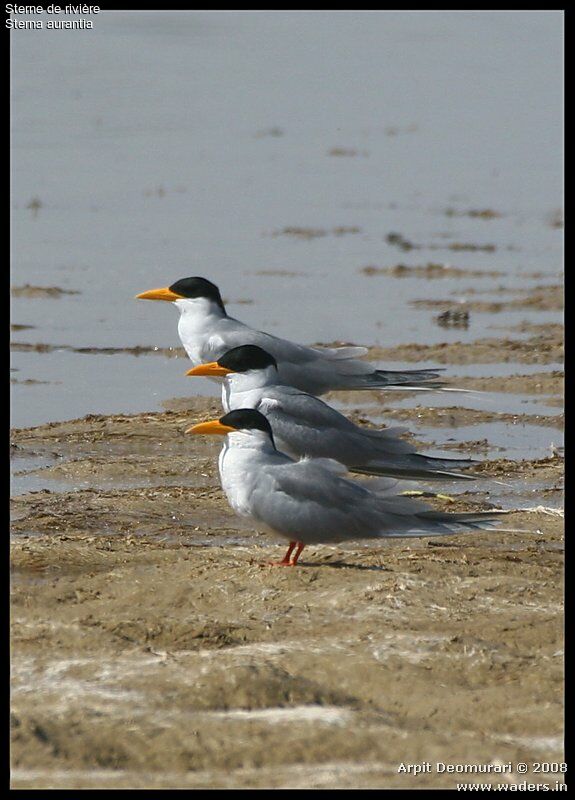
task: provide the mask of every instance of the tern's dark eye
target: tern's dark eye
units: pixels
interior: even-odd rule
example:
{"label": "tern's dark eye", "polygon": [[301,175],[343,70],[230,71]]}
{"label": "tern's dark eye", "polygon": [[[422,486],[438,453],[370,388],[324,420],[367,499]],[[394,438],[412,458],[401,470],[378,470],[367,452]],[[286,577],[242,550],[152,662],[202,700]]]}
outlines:
{"label": "tern's dark eye", "polygon": [[234,372],[246,372],[250,370],[265,369],[270,366],[274,366],[277,370],[277,363],[274,357],[266,351],[261,348],[254,345],[245,345],[228,350],[218,361],[218,365]]}
{"label": "tern's dark eye", "polygon": [[273,442],[273,436],[270,424],[265,416],[255,409],[238,409],[230,412],[220,418],[219,422],[224,425],[240,430],[260,430],[268,434]]}
{"label": "tern's dark eye", "polygon": [[189,277],[177,281],[169,287],[171,291],[185,298],[191,299],[200,298],[205,298],[217,304],[221,309],[225,311],[225,309],[218,287],[208,280],[200,277]]}

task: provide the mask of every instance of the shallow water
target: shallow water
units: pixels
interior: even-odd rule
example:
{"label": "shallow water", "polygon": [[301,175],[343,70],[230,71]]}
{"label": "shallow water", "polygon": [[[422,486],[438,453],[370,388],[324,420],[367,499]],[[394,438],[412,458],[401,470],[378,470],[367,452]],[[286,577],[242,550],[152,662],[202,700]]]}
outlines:
{"label": "shallow water", "polygon": [[469,449],[469,453],[473,458],[479,453],[482,457],[495,458],[505,458],[515,460],[531,460],[545,458],[551,456],[554,448],[563,447],[563,431],[557,428],[519,422],[515,423],[491,421],[467,426],[447,427],[413,426],[416,437],[429,441],[439,441],[439,451],[433,450],[434,454],[454,457],[454,451],[441,451],[441,443],[448,445],[463,442],[481,441],[486,443]]}
{"label": "shallow water", "polygon": [[431,393],[419,394],[415,399],[411,397],[389,402],[395,408],[403,408],[421,404],[427,407],[439,408],[447,406],[455,406],[494,413],[515,414],[531,414],[545,416],[556,416],[561,409],[550,405],[545,405],[546,397],[542,396],[501,392],[483,392],[449,393],[448,397],[443,393]]}
{"label": "shallow water", "polygon": [[[57,286],[77,293],[54,298],[13,298],[13,323],[35,327],[13,333],[15,341],[91,347],[178,346],[175,308],[133,300],[135,293],[196,273],[214,279],[229,302],[230,313],[257,327],[304,342],[352,341],[361,344],[460,341],[509,334],[492,329],[525,321],[545,324],[562,321],[560,312],[527,309],[472,314],[467,330],[439,328],[434,311],[410,306],[411,300],[465,297],[470,290],[513,289],[560,282],[563,236],[552,217],[562,205],[562,16],[558,13],[241,13],[104,12],[94,18],[94,31],[17,31],[12,34],[13,285]],[[25,426],[87,414],[159,409],[164,399],[193,392],[218,395],[212,383],[184,379],[185,360],[151,356],[80,354],[64,351],[13,353],[12,425]],[[426,265],[429,261],[502,274],[497,277],[398,278],[361,273],[365,266]],[[540,450],[550,432],[531,425],[522,431],[524,451]],[[490,425],[486,434],[496,445],[508,447],[509,429]],[[406,252],[385,239],[392,231],[419,246]],[[496,248],[492,251],[448,250],[456,242]],[[502,216],[489,219],[464,216],[471,210],[491,209]],[[447,374],[471,374],[471,367],[448,367]],[[306,237],[288,233],[293,227],[312,231]],[[516,396],[516,414],[525,411],[524,398]],[[502,300],[495,292],[477,298]],[[481,365],[494,374],[501,365]]]}

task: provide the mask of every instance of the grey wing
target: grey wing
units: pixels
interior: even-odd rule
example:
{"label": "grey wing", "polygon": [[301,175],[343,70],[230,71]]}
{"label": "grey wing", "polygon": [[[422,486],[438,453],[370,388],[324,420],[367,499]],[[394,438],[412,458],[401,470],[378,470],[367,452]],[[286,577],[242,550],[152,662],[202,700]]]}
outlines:
{"label": "grey wing", "polygon": [[[300,344],[260,331],[256,331],[264,343],[260,345],[278,359],[286,360],[295,364],[323,361],[347,362],[356,364],[350,369],[362,372],[370,371],[374,368],[364,362],[354,361],[368,353],[368,348],[361,346],[344,346],[336,348],[312,347]],[[338,369],[347,370],[346,366],[338,363]]]}
{"label": "grey wing", "polygon": [[[242,344],[255,344],[266,350],[276,358],[282,382],[289,386],[303,388],[303,384],[320,388],[324,391],[332,385],[337,376],[365,376],[373,373],[374,367],[369,362],[357,360],[368,353],[367,348],[360,346],[346,346],[337,348],[311,347],[293,342],[262,331],[255,330],[228,316],[225,321],[227,331],[226,340],[233,336],[235,342],[230,346],[238,346]],[[298,372],[303,366],[307,370],[302,376]]]}
{"label": "grey wing", "polygon": [[249,344],[258,346],[270,353],[275,357],[279,364],[289,363],[295,366],[310,365],[325,359],[343,360],[351,358],[350,351],[362,351],[366,348],[341,348],[344,352],[340,354],[337,350],[326,350],[326,353],[317,349],[298,344],[252,328],[233,318],[227,317],[219,323],[218,332],[210,337],[208,344],[209,354],[215,360],[232,348]]}
{"label": "grey wing", "polygon": [[[377,370],[368,362],[357,359],[366,353],[364,347],[318,348],[301,345],[252,328],[231,317],[227,317],[219,323],[221,335],[219,344],[210,349],[214,361],[231,348],[245,344],[258,345],[272,354],[277,360],[280,380],[283,384],[316,394],[322,394],[330,389],[345,388],[364,389],[409,384],[417,388],[421,380],[427,390],[431,388],[430,379],[438,377],[437,371],[427,370],[393,371]],[[214,337],[214,344],[218,337]]]}
{"label": "grey wing", "polygon": [[[361,485],[339,476],[337,465],[331,466],[323,461],[303,460],[301,461],[277,465],[263,470],[252,496],[252,510],[255,516],[274,530],[292,539],[307,542],[333,542],[352,539],[371,538],[389,535],[411,535],[404,532],[417,521],[415,515],[429,508],[418,500],[399,496],[379,496]],[[388,488],[392,490],[397,481],[389,480]]]}
{"label": "grey wing", "polygon": [[253,515],[274,530],[293,540],[308,542],[336,541],[343,538],[359,538],[366,535],[366,524],[358,524],[353,510],[363,503],[368,491],[359,485],[344,480],[320,464],[316,464],[312,461],[301,461],[262,469],[251,497]]}
{"label": "grey wing", "polygon": [[454,471],[472,466],[474,462],[468,459],[448,459],[418,454],[413,444],[400,437],[407,430],[403,428],[391,428],[376,430],[359,427],[321,400],[291,387],[279,387],[265,389],[257,408],[268,417],[279,449],[297,458],[304,456],[334,458],[354,471],[377,475],[391,475],[413,480],[476,479],[476,475],[467,475]]}
{"label": "grey wing", "polygon": [[393,488],[393,480],[387,486],[387,493],[380,495],[338,475],[338,466],[323,461],[303,460],[299,462],[285,462],[263,468],[252,495],[252,511],[253,515],[284,536],[307,543],[323,543],[366,538],[391,538],[433,536],[492,529],[506,512],[451,513],[436,512],[419,500],[389,493]]}
{"label": "grey wing", "polygon": [[[248,344],[256,345],[270,353],[280,362],[290,362],[294,364],[309,364],[325,356],[323,351],[295,343],[255,329],[230,316],[219,321],[218,333],[212,337],[214,352],[220,347],[224,348],[222,352],[218,353],[218,358],[231,348]],[[327,358],[350,358],[351,354],[345,353],[338,355],[338,350],[334,349],[326,352],[333,353]],[[364,350],[364,348],[341,348],[345,351]]]}
{"label": "grey wing", "polygon": [[219,321],[217,332],[212,334],[207,341],[204,352],[204,361],[215,361],[221,357],[228,351],[236,347],[250,344],[262,346],[260,332],[253,329],[239,321],[227,316],[225,319]]}
{"label": "grey wing", "polygon": [[282,442],[286,450],[297,456],[305,456],[333,458],[349,466],[365,464],[377,457],[413,452],[414,447],[400,438],[405,429],[393,428],[380,431],[377,437],[370,436],[343,415],[316,397],[291,389],[268,390],[259,404],[258,409],[268,417],[280,449]]}

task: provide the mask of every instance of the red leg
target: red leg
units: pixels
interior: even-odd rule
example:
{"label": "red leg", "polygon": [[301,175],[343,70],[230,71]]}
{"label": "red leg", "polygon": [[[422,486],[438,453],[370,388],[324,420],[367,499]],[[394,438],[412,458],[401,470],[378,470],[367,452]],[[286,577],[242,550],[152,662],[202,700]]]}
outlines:
{"label": "red leg", "polygon": [[291,562],[291,566],[295,566],[297,564],[299,557],[305,546],[305,543],[304,543],[300,541],[298,542],[297,543],[297,549],[295,555],[292,560]]}
{"label": "red leg", "polygon": [[[292,552],[298,543],[295,541],[290,541],[288,549],[282,561],[276,562],[269,562],[269,565],[274,566],[291,566],[292,562],[290,561],[290,557]],[[299,550],[296,556],[296,562],[298,556],[300,551]]]}

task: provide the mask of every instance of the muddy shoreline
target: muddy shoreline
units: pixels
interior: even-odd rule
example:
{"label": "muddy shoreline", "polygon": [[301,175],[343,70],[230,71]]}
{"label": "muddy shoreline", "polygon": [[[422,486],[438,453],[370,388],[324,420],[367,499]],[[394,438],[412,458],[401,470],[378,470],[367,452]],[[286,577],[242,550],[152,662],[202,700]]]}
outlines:
{"label": "muddy shoreline", "polygon": [[[296,570],[274,569],[266,564],[283,556],[284,544],[235,516],[222,494],[217,473],[218,440],[185,436],[186,426],[221,415],[219,398],[192,395],[163,400],[163,411],[89,416],[12,431],[12,751],[14,788],[268,788],[454,788],[455,776],[433,772],[415,777],[398,773],[399,764],[444,761],[475,764],[563,761],[563,457],[560,443],[563,424],[563,326],[523,323],[503,335],[462,342],[370,348],[369,357],[393,368],[393,362],[449,365],[443,376],[449,386],[472,393],[338,392],[325,397],[362,426],[406,424],[420,451],[465,454],[477,459],[475,483],[419,485],[440,494],[429,502],[444,510],[511,509],[506,527],[524,529],[524,533],[491,532],[432,539],[309,547]],[[178,348],[71,348],[78,352],[173,357],[183,355]],[[457,370],[506,362],[508,368],[458,376]],[[59,346],[20,343],[15,348],[50,353]],[[524,430],[526,457],[512,456]],[[482,775],[481,782],[499,783],[500,774]],[[525,777],[512,774],[503,779],[513,783]]]}
{"label": "muddy shoreline", "polygon": [[[133,415],[95,416],[12,431],[12,449],[23,484],[13,500],[12,547],[13,788],[164,787],[286,787],[361,788],[454,787],[454,776],[431,773],[413,778],[396,772],[401,762],[438,761],[476,763],[562,761],[563,635],[563,521],[555,509],[561,502],[563,461],[560,455],[531,461],[487,460],[476,471],[514,484],[525,509],[509,515],[509,526],[528,530],[523,534],[493,532],[414,541],[308,548],[297,570],[272,569],[265,564],[283,553],[284,545],[236,518],[219,488],[216,463],[219,441],[184,436],[185,426],[221,413],[217,399],[194,397],[168,402],[169,411]],[[489,485],[479,480],[449,501],[433,499],[435,507],[462,511],[499,504]],[[560,375],[546,374],[545,391],[560,390]],[[449,493],[452,483],[432,488]],[[426,409],[438,419],[443,409]],[[481,782],[498,782],[493,774]]]}

